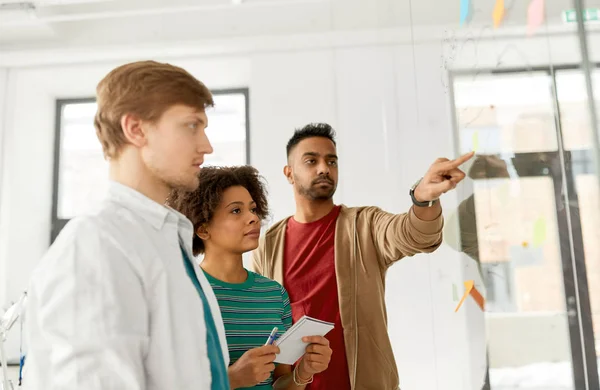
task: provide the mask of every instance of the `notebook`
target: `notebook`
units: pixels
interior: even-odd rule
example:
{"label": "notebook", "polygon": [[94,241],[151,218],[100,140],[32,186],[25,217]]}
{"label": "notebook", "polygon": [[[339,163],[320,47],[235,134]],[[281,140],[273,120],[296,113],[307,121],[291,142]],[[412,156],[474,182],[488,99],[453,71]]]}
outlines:
{"label": "notebook", "polygon": [[306,316],[303,316],[286,332],[278,339],[273,343],[280,348],[280,354],[278,354],[275,360],[276,363],[292,365],[302,357],[308,344],[302,341],[302,337],[313,336],[324,336],[334,328],[334,324]]}

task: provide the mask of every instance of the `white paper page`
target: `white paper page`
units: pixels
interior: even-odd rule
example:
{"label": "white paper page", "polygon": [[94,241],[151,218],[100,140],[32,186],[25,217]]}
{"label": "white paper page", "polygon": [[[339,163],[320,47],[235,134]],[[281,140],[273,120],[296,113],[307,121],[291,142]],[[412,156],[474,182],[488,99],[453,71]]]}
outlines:
{"label": "white paper page", "polygon": [[302,341],[302,337],[313,336],[324,336],[334,328],[334,324],[314,319],[304,316],[282,336],[273,343],[280,348],[280,353],[275,360],[276,363],[292,365],[303,355],[308,344]]}

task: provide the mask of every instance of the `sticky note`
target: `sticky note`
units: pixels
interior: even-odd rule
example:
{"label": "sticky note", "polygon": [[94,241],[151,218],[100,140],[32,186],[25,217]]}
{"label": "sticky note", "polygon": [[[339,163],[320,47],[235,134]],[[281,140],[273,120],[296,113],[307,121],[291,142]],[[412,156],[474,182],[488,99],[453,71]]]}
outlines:
{"label": "sticky note", "polygon": [[464,282],[465,290],[466,290],[463,296],[455,310],[457,313],[460,308],[469,295],[471,296],[483,311],[485,307],[485,299],[475,287],[473,279],[468,281]]}
{"label": "sticky note", "polygon": [[456,284],[453,283],[452,286],[453,297],[453,301],[458,301],[458,289],[456,285]]}
{"label": "sticky note", "polygon": [[461,0],[460,7],[460,25],[462,26],[466,23],[467,23],[471,13],[471,0]]}
{"label": "sticky note", "polygon": [[532,0],[528,8],[528,24],[527,31],[529,36],[533,35],[537,30],[544,22],[545,0]]}
{"label": "sticky note", "polygon": [[540,217],[534,222],[533,233],[533,238],[532,242],[534,247],[540,247],[546,240],[547,226],[546,221],[544,217]]}
{"label": "sticky note", "polygon": [[493,13],[493,17],[494,27],[498,28],[502,22],[503,19],[505,14],[505,5],[504,0],[496,0],[496,2]]}
{"label": "sticky note", "polygon": [[474,131],[472,137],[472,151],[476,152],[476,154],[479,150],[479,133],[478,131]]}

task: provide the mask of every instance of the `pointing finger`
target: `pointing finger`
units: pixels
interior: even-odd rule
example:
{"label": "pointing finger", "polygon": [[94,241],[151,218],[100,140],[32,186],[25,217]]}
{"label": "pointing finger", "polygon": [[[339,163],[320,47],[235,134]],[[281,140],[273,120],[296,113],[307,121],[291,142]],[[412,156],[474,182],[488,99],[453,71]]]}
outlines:
{"label": "pointing finger", "polygon": [[450,161],[439,163],[438,172],[441,171],[449,171],[459,167],[461,165],[468,161],[474,156],[474,152],[470,152],[461,156],[456,159]]}

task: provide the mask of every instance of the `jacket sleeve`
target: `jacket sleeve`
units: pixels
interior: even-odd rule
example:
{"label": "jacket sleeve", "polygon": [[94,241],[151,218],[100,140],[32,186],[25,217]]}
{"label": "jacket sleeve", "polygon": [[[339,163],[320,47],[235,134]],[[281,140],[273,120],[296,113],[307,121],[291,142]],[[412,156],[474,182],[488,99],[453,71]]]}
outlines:
{"label": "jacket sleeve", "polygon": [[149,342],[148,327],[148,309],[141,278],[132,268],[122,249],[91,219],[82,221],[73,220],[50,250],[29,283],[26,329],[30,347],[27,356],[27,388],[38,390],[100,390],[104,389],[127,390],[146,390],[143,360]]}
{"label": "jacket sleeve", "polygon": [[431,253],[441,245],[442,239],[443,219],[442,215],[431,221],[420,220],[414,213],[412,206],[408,213],[398,214],[394,214],[386,212],[376,207],[369,208],[371,233],[375,242],[379,255],[380,262],[382,267],[387,268],[395,262],[407,256],[412,256],[419,253]]}

